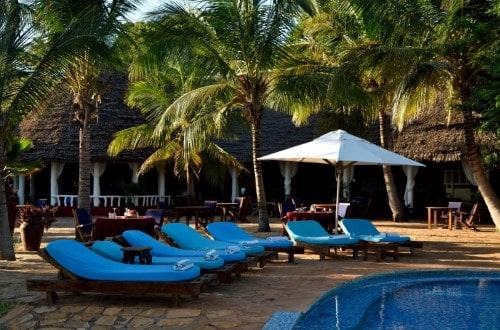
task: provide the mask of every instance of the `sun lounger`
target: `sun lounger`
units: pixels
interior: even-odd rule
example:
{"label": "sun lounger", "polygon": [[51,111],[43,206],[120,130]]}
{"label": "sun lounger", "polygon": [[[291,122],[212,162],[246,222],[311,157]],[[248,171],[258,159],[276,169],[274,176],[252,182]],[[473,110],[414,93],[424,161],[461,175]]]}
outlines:
{"label": "sun lounger", "polygon": [[[163,257],[155,256],[151,257],[153,266],[161,264],[166,265],[174,265],[180,261],[186,259],[191,261],[202,270],[207,269],[214,269],[222,267],[224,263],[224,260],[215,254],[213,258],[205,255],[203,256],[167,256]],[[98,254],[111,260],[121,262],[123,258],[122,246],[115,242],[111,241],[96,241],[91,247],[92,250]]]}
{"label": "sun lounger", "polygon": [[202,235],[187,225],[182,223],[167,223],[162,228],[162,232],[175,242],[177,246],[184,249],[203,250],[207,250],[214,249],[222,251],[230,251],[237,252],[238,250],[248,256],[252,254],[260,253],[264,251],[264,247],[258,244],[255,240],[251,241],[246,241],[241,244],[230,243],[217,240],[211,239]]}
{"label": "sun lounger", "polygon": [[413,248],[418,247],[422,247],[422,242],[412,241],[409,236],[403,236],[397,233],[381,232],[375,227],[371,221],[364,219],[343,219],[339,224],[345,234],[362,241],[374,243],[396,243],[402,246],[410,248],[410,254],[413,254]]}
{"label": "sun lounger", "polygon": [[72,240],[57,240],[48,244],[46,248],[39,250],[39,254],[47,261],[60,270],[59,279],[55,280],[27,280],[27,291],[45,291],[47,303],[54,303],[57,299],[56,291],[75,292],[96,292],[133,293],[140,294],[149,293],[172,294],[173,305],[178,305],[180,296],[184,294],[196,297],[200,294],[202,287],[217,280],[215,274],[206,274],[200,277],[200,268],[194,265],[180,270],[171,265],[144,265],[126,264],[110,260],[97,254],[79,242]]}
{"label": "sun lounger", "polygon": [[291,239],[296,242],[296,244],[308,247],[320,255],[320,259],[324,260],[326,255],[330,255],[330,248],[334,248],[336,252],[336,248],[345,248],[353,250],[353,257],[357,257],[357,254],[359,246],[358,244],[359,240],[347,235],[330,235],[317,221],[311,220],[303,220],[301,221],[294,221],[286,223],[286,229]]}
{"label": "sun lounger", "polygon": [[243,244],[243,242],[256,242],[260,245],[263,246],[266,251],[281,252],[287,253],[289,262],[294,262],[294,254],[304,253],[303,248],[301,248],[293,245],[293,242],[286,236],[272,236],[265,238],[260,238],[250,235],[236,224],[232,222],[215,222],[217,223],[212,223],[207,226],[207,231],[214,239],[239,245]]}
{"label": "sun lounger", "polygon": [[245,260],[246,256],[243,252],[235,253],[229,253],[224,250],[210,251],[215,249],[210,248],[202,249],[181,248],[167,245],[138,230],[127,230],[121,234],[126,242],[132,246],[148,246],[152,247],[151,254],[154,257],[180,257],[184,258],[195,257],[212,258],[215,254],[219,258],[223,259],[224,262],[236,262]]}

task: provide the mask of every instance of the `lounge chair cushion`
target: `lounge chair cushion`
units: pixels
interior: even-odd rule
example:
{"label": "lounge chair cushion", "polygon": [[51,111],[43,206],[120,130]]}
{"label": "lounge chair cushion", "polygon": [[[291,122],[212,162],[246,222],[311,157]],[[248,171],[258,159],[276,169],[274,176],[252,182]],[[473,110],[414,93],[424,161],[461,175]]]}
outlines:
{"label": "lounge chair cushion", "polygon": [[[180,261],[186,259],[191,261],[195,265],[196,265],[202,269],[215,269],[220,267],[224,265],[224,260],[219,257],[212,259],[205,258],[205,256],[168,256],[164,257],[154,256],[152,258],[152,264],[155,265],[161,264],[166,265],[174,265]],[[121,262],[123,255],[122,246],[112,241],[97,241],[93,243],[91,248],[93,251],[102,256],[115,261]]]}
{"label": "lounge chair cushion", "polygon": [[[180,257],[184,258],[195,257],[206,257],[210,249],[203,250],[187,249],[170,246],[157,240],[141,231],[137,230],[128,230],[122,233],[123,238],[132,246],[148,246],[152,247],[151,254],[154,257]],[[222,259],[225,262],[231,262],[244,260],[246,256],[242,253],[229,254],[224,251],[217,251],[218,259]]]}
{"label": "lounge chair cushion", "polygon": [[80,277],[91,280],[127,281],[148,282],[152,281],[171,282],[188,281],[200,276],[200,267],[194,266],[186,270],[175,270],[173,265],[152,265],[126,264],[114,261],[101,256],[91,250],[78,241],[62,239],[51,242],[47,245],[46,250],[48,253],[56,262],[69,271]]}
{"label": "lounge chair cushion", "polygon": [[394,242],[392,243],[406,242],[410,241],[410,237],[406,236],[402,236],[397,233],[382,233],[378,231],[371,221],[364,219],[343,219],[339,224],[344,232],[351,237],[355,237],[359,239],[364,241],[375,242]]}
{"label": "lounge chair cushion", "polygon": [[[189,226],[183,223],[168,223],[162,227],[162,231],[174,241],[180,248],[199,250],[208,250],[213,249],[225,251],[229,248],[232,249],[236,244],[211,239],[200,234]],[[245,245],[237,245],[245,255],[263,252],[264,248],[263,246],[251,244]]]}
{"label": "lounge chair cushion", "polygon": [[207,230],[212,237],[217,240],[241,245],[245,242],[256,242],[256,244],[265,247],[283,248],[293,246],[293,242],[285,236],[273,236],[264,239],[255,237],[249,234],[233,222],[217,222],[208,224]]}
{"label": "lounge chair cushion", "polygon": [[317,244],[333,246],[343,246],[357,243],[359,239],[345,235],[330,235],[316,220],[303,220],[299,221],[291,221],[286,223],[286,229],[290,236],[290,238],[297,242],[309,244]]}

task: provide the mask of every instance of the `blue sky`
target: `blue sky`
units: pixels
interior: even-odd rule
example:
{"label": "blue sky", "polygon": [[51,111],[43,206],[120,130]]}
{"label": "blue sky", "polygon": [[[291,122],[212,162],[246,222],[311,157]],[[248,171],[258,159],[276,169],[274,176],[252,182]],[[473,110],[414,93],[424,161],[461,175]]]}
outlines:
{"label": "blue sky", "polygon": [[135,20],[140,20],[141,17],[147,12],[157,8],[162,4],[166,2],[166,0],[143,0],[141,5],[137,7],[139,7],[139,8],[138,12],[134,15],[133,14],[132,20],[137,21]]}

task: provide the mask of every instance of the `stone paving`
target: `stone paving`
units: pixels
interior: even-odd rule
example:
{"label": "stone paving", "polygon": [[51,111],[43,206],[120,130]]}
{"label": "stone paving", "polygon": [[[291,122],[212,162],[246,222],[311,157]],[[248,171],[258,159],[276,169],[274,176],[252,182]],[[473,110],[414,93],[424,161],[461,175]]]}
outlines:
{"label": "stone paving", "polygon": [[[205,292],[196,298],[182,297],[180,307],[172,308],[170,297],[161,296],[85,294],[81,295],[61,294],[57,304],[49,305],[44,304],[45,293],[26,291],[26,279],[45,278],[56,278],[57,271],[34,252],[20,251],[20,244],[16,244],[17,261],[9,262],[0,259],[0,300],[14,300],[17,306],[0,319],[0,329],[159,329],[261,329],[268,319],[277,311],[303,311],[325,292],[340,284],[362,275],[383,272],[418,269],[463,268],[500,269],[500,234],[490,225],[479,225],[480,232],[464,230],[428,229],[424,221],[397,223],[381,220],[373,221],[380,231],[398,232],[424,242],[424,248],[416,250],[416,255],[410,256],[403,250],[398,263],[389,258],[377,264],[373,255],[365,262],[361,257],[353,260],[349,253],[340,251],[337,255],[320,262],[318,255],[310,253],[296,256],[293,264],[288,263],[285,254],[280,255],[280,260],[266,264],[264,268],[252,267],[240,277],[229,283],[221,283]],[[74,237],[73,219],[61,217],[44,236],[44,244],[54,239]],[[253,235],[264,237],[281,234],[281,225],[278,219],[271,219],[272,233],[257,233],[257,219],[252,218],[250,224],[240,224],[243,228]],[[19,234],[16,229],[15,240],[19,241]]]}

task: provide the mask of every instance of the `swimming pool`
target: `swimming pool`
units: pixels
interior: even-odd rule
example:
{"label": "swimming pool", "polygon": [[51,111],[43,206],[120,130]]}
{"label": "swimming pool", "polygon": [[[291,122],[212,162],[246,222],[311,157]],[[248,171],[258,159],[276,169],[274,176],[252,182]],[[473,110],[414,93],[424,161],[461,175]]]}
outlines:
{"label": "swimming pool", "polygon": [[487,271],[447,269],[439,270],[396,272],[364,276],[339,286],[323,295],[305,312],[277,312],[264,326],[264,330],[283,329],[452,329],[499,329],[500,322],[500,271]]}

